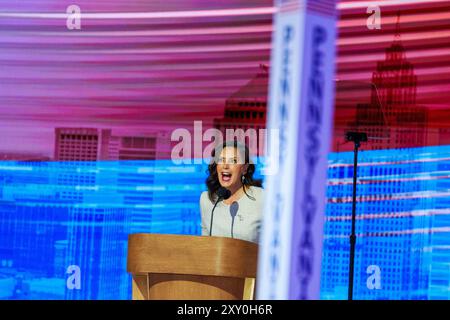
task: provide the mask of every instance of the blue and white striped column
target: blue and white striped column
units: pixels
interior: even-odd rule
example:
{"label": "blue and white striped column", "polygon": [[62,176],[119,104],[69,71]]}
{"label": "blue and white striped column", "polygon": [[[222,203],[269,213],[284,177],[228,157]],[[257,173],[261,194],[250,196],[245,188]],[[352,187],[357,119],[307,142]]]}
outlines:
{"label": "blue and white striped column", "polygon": [[325,195],[327,163],[332,125],[334,102],[334,76],[336,27],[335,0],[318,0],[292,1],[280,0],[275,2],[278,9],[274,18],[274,28],[270,74],[268,129],[279,130],[279,150],[275,152],[269,148],[269,163],[277,162],[278,172],[266,176],[266,198],[259,259],[257,287],[257,299],[319,299],[323,232],[323,222],[325,215]]}

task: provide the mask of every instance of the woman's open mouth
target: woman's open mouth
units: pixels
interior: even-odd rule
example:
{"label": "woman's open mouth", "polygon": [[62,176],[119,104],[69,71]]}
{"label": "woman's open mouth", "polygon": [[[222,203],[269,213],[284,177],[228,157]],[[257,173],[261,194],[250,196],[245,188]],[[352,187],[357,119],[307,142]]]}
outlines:
{"label": "woman's open mouth", "polygon": [[232,174],[227,172],[222,172],[221,175],[222,181],[225,182],[230,182],[231,180]]}

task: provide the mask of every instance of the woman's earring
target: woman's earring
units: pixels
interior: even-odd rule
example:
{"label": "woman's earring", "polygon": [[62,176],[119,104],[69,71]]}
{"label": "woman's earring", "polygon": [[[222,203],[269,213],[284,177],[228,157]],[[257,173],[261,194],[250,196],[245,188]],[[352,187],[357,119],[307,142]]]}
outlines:
{"label": "woman's earring", "polygon": [[242,183],[245,184],[245,179],[246,179],[244,175],[242,175],[241,178]]}

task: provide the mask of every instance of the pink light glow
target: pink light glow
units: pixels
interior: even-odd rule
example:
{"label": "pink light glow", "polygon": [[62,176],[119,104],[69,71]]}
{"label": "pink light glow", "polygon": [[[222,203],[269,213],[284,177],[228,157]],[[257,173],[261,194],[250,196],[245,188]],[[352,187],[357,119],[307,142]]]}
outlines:
{"label": "pink light glow", "polygon": [[[128,135],[192,126],[193,120],[204,120],[204,130],[211,126],[214,118],[222,117],[226,99],[247,83],[258,71],[260,63],[269,65],[272,33],[272,17],[276,9],[272,0],[239,1],[167,0],[163,2],[143,0],[95,2],[90,0],[76,0],[82,11],[82,30],[70,30],[66,28],[66,3],[59,0],[14,0],[2,2],[0,13],[0,134],[3,138],[0,143],[0,151],[31,151],[53,155],[54,127],[63,126],[106,128]],[[340,16],[337,67],[337,79],[369,82],[379,62],[385,59],[385,50],[393,43],[395,36],[398,10],[402,11],[400,26],[400,37],[407,59],[414,67],[414,73],[417,77],[417,103],[430,110],[427,128],[449,127],[450,91],[450,0],[434,1],[389,1],[341,1],[338,6]],[[367,30],[367,6],[377,4],[382,7],[382,30]],[[342,124],[355,114],[354,105],[368,98],[365,92],[351,91],[348,96],[352,97],[353,109],[336,112],[335,124]]]}

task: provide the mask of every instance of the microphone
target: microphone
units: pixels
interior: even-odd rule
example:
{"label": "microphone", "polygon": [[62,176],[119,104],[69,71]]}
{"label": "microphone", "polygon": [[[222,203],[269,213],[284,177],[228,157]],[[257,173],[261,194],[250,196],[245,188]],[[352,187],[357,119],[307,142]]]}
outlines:
{"label": "microphone", "polygon": [[239,209],[239,205],[238,202],[235,201],[231,204],[230,209],[230,214],[232,218],[231,231],[231,237],[234,238],[234,236],[233,231],[235,218]]}
{"label": "microphone", "polygon": [[211,215],[210,229],[209,236],[213,235],[212,234],[213,223],[214,211],[217,205],[221,200],[225,200],[229,198],[231,196],[231,192],[227,189],[223,187],[220,187],[216,192],[218,197],[212,210]]}

